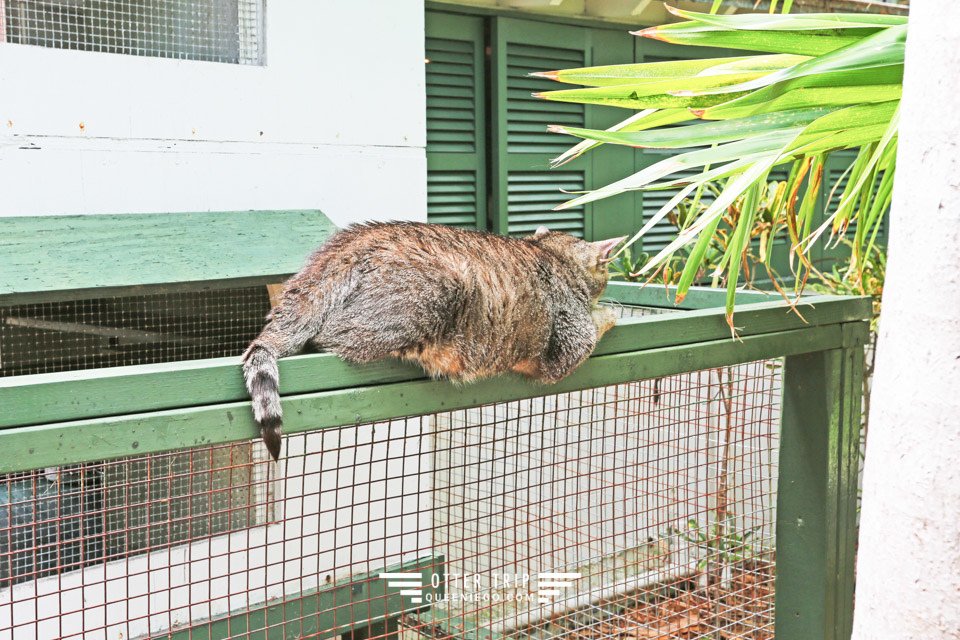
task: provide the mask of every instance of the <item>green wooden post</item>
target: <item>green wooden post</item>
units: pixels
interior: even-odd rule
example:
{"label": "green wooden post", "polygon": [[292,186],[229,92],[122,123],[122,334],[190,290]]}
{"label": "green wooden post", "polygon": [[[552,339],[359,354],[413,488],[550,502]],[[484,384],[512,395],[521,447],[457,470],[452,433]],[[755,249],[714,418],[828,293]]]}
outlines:
{"label": "green wooden post", "polygon": [[[628,192],[617,197],[602,200],[589,204],[586,209],[589,214],[590,227],[586,234],[587,239],[596,240],[634,234],[644,223],[640,192]],[[637,152],[633,148],[619,145],[607,145],[599,152],[590,152],[582,161],[590,162],[590,180],[585,186],[592,189],[617,181],[640,169],[635,166]],[[628,34],[625,30],[589,29],[591,65],[621,64],[633,61],[634,41],[639,39]],[[625,119],[628,112],[617,108],[591,105],[586,108],[586,123],[588,128],[605,129]],[[570,137],[571,145],[576,141]],[[557,84],[557,90],[564,87]]]}
{"label": "green wooden post", "polygon": [[852,626],[856,524],[856,501],[864,346],[869,332],[865,322],[843,324],[843,347],[792,356],[785,358],[777,511],[776,637],[780,640],[822,638],[826,640],[844,640],[850,637]]}
{"label": "green wooden post", "polygon": [[506,54],[507,45],[506,38],[503,34],[504,24],[498,19],[492,19],[490,23],[490,55],[487,68],[490,75],[489,84],[490,149],[489,196],[489,211],[488,220],[491,231],[505,236],[508,231],[508,206],[506,152],[507,147],[506,108],[507,95]]}

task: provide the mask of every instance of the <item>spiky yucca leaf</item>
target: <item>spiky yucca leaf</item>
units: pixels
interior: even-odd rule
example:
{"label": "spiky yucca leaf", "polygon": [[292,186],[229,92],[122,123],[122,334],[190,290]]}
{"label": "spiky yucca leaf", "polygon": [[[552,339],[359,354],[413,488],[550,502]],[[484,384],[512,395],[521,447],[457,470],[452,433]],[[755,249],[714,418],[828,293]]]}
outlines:
{"label": "spiky yucca leaf", "polygon": [[[685,197],[720,179],[726,183],[715,199],[683,227],[676,238],[639,270],[638,274],[653,272],[691,244],[676,294],[681,300],[702,270],[706,245],[717,231],[719,219],[737,204],[731,232],[715,273],[725,277],[728,289],[727,318],[732,322],[734,295],[760,200],[772,208],[772,221],[760,237],[760,258],[776,282],[770,263],[777,235],[788,237],[795,291],[801,290],[814,266],[805,254],[816,241],[834,242],[857,219],[850,270],[856,278],[865,256],[870,254],[890,199],[896,156],[897,116],[902,83],[906,18],[866,14],[716,15],[670,9],[684,21],[638,31],[637,35],[679,44],[734,48],[763,54],[710,59],[620,65],[540,72],[535,75],[585,87],[537,93],[546,100],[615,106],[639,111],[606,131],[557,126],[549,130],[584,139],[554,161],[555,167],[605,143],[676,150],[677,154],[615,182],[580,195],[556,208],[565,209],[633,190],[684,188],[625,245],[638,240]],[[812,223],[826,155],[838,149],[859,149],[836,210],[816,229]],[[790,164],[789,179],[767,190],[767,177],[774,166]],[[670,126],[692,120],[702,121],[680,127]],[[691,167],[701,172],[689,178]]]}

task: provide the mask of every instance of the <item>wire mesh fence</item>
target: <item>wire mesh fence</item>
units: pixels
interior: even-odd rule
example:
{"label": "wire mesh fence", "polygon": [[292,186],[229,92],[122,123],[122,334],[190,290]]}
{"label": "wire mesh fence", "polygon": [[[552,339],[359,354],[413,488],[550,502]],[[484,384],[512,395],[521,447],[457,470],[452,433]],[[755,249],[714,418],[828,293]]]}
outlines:
{"label": "wire mesh fence", "polygon": [[65,49],[241,64],[263,64],[264,0],[6,0],[0,4],[4,12],[0,25],[0,41]]}
{"label": "wire mesh fence", "polygon": [[[434,550],[445,558],[448,575],[471,577],[448,584],[447,599],[430,617],[470,620],[492,632],[515,637],[769,638],[773,630],[774,531],[779,371],[777,362],[760,362],[439,415],[434,448]],[[545,586],[544,574],[562,575]],[[521,576],[522,584],[504,580],[504,576]]]}
{"label": "wire mesh fence", "polygon": [[[776,539],[774,535],[781,373],[779,360],[768,360],[443,413],[403,417],[377,424],[331,428],[290,435],[280,464],[269,462],[260,442],[250,441],[7,475],[0,480],[0,638],[130,638],[175,634],[198,638],[333,637],[357,640],[380,636],[477,639],[518,638],[753,638],[772,638]],[[269,304],[264,287],[200,294],[183,293],[3,308],[0,341],[5,375],[237,354],[259,327]],[[410,573],[412,565],[421,579],[412,589],[382,578],[382,572]]]}
{"label": "wire mesh fence", "polygon": [[37,303],[0,307],[0,377],[231,356],[239,354],[259,331],[270,308],[268,293],[264,286],[207,291],[183,291],[145,295],[122,296]]}

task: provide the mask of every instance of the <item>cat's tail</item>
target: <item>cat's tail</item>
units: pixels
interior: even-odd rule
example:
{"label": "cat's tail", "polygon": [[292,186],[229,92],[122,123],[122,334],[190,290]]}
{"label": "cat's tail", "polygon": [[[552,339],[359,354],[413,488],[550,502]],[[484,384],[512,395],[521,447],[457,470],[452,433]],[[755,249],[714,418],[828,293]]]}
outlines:
{"label": "cat's tail", "polygon": [[280,455],[282,427],[282,410],[279,391],[279,374],[278,359],[299,351],[307,341],[309,335],[297,327],[279,327],[275,317],[250,345],[242,357],[244,375],[246,387],[251,396],[254,418],[260,429],[261,436],[266,447],[273,459],[277,461]]}

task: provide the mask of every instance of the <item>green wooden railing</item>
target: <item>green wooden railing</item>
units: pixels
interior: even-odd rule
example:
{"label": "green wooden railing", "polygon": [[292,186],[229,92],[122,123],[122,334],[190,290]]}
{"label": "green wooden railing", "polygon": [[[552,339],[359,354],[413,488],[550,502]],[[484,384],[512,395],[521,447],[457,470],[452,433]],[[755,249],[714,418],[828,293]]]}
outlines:
{"label": "green wooden railing", "polygon": [[[325,353],[291,357],[280,362],[286,434],[414,416],[634,381],[765,359],[783,358],[783,389],[776,516],[776,635],[779,640],[844,639],[851,635],[857,475],[863,353],[871,311],[869,298],[806,297],[794,308],[780,298],[757,292],[740,293],[736,315],[737,337],[733,337],[723,314],[724,292],[695,289],[678,309],[666,289],[612,282],[606,298],[622,304],[672,309],[676,312],[621,319],[600,343],[594,355],[571,376],[550,388],[511,375],[462,386],[426,378],[419,368],[391,361],[356,367]],[[17,454],[0,456],[0,474],[246,440],[257,437],[237,357],[233,357],[0,378],[0,450]],[[293,637],[303,629],[304,616],[310,617],[310,632],[329,636],[377,623],[392,623],[409,608],[380,592],[378,608],[344,624],[352,602],[376,600],[383,583],[356,575],[345,581],[264,606],[262,613],[195,623],[188,635],[176,630],[176,637],[224,637],[240,624],[257,624],[260,631],[250,637]],[[431,558],[402,568],[412,571],[442,565],[442,560]],[[2,292],[9,304],[17,291]]]}

